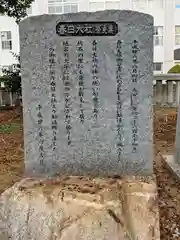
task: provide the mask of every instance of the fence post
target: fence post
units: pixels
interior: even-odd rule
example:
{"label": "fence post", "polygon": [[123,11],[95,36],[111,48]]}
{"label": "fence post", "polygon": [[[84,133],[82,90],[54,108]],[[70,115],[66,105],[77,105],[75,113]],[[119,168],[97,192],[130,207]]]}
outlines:
{"label": "fence post", "polygon": [[178,107],[180,100],[180,81],[177,81],[176,84],[176,104]]}
{"label": "fence post", "polygon": [[162,100],[162,82],[163,81],[160,80],[156,81],[156,103],[157,103],[161,104]]}
{"label": "fence post", "polygon": [[173,81],[167,81],[168,87],[168,104],[172,105],[173,103]]}
{"label": "fence post", "polygon": [[0,88],[0,105],[1,107],[3,103],[2,96],[2,90]]}

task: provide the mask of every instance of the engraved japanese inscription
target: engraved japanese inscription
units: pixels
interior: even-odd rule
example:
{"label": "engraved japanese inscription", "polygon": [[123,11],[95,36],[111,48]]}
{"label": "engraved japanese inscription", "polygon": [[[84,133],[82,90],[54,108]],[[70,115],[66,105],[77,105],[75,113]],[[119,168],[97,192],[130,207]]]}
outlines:
{"label": "engraved japanese inscription", "polygon": [[98,115],[98,109],[99,103],[98,105],[99,97],[99,85],[100,85],[98,77],[98,62],[97,47],[97,41],[95,40],[93,40],[92,45],[92,91],[93,107],[93,113],[94,119],[96,122]]}
{"label": "engraved japanese inscription", "polygon": [[153,73],[152,69],[153,55],[153,18],[149,15],[131,11],[112,10],[99,12],[41,16],[31,17],[22,21],[20,25],[21,54],[23,102],[24,107],[25,159],[26,171],[31,175],[63,173],[65,175],[86,175],[95,176],[151,174],[153,169],[152,132],[152,87]]}
{"label": "engraved japanese inscription", "polygon": [[51,106],[52,112],[51,119],[52,137],[52,148],[54,152],[56,149],[57,131],[57,109],[56,102],[57,104],[56,95],[56,87],[55,76],[56,56],[54,48],[50,48],[49,51],[49,73],[51,92]]}
{"label": "engraved japanese inscription", "polygon": [[137,112],[138,104],[138,91],[137,87],[138,77],[139,73],[138,75],[138,53],[140,49],[139,48],[137,39],[132,42],[132,74],[131,72],[132,80],[132,86],[133,86],[131,98],[132,116],[132,124],[131,122],[132,128],[132,148],[133,146],[132,152],[135,153],[137,149],[138,143],[139,145],[138,138],[138,110]]}
{"label": "engraved japanese inscription", "polygon": [[79,87],[79,91],[80,107],[80,114],[79,116],[81,123],[84,123],[84,112],[83,108],[84,96],[84,70],[83,72],[84,64],[84,60],[83,62],[84,55],[83,42],[82,40],[77,42],[77,67]]}
{"label": "engraved japanese inscription", "polygon": [[116,116],[117,124],[117,151],[118,161],[122,160],[121,159],[121,155],[123,148],[123,122],[122,105],[122,101],[121,97],[122,93],[122,63],[123,59],[122,52],[122,43],[120,39],[119,41],[118,39],[116,48],[117,54],[116,58],[117,64],[116,76],[117,84],[117,91],[116,89],[117,97],[117,112]]}
{"label": "engraved japanese inscription", "polygon": [[115,36],[118,32],[118,27],[117,23],[113,22],[107,22],[104,21],[100,22],[61,22],[57,24],[56,29],[56,33],[60,36]]}
{"label": "engraved japanese inscription", "polygon": [[71,85],[69,77],[69,45],[68,41],[64,41],[63,43],[64,57],[63,75],[64,91],[65,104],[64,109],[65,117],[66,129],[67,133],[68,145],[72,144],[71,143],[71,100],[70,91]]}
{"label": "engraved japanese inscription", "polygon": [[40,165],[43,165],[44,163],[44,145],[43,147],[44,142],[43,129],[43,117],[41,112],[42,106],[39,104],[38,103],[36,110],[37,108],[37,114],[38,122],[37,120],[38,126],[38,131],[39,147],[38,145],[39,149],[39,161]]}

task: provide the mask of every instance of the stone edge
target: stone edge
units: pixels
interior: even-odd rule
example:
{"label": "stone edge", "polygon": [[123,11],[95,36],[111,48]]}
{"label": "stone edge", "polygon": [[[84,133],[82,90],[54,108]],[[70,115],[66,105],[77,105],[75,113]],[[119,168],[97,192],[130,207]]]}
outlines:
{"label": "stone edge", "polygon": [[20,21],[20,25],[30,19],[30,20],[34,19],[36,20],[42,17],[54,17],[55,19],[59,17],[62,17],[66,15],[69,15],[70,17],[77,16],[77,14],[85,14],[91,16],[89,15],[93,15],[97,14],[98,15],[105,12],[118,13],[131,13],[138,14],[140,16],[145,16],[154,21],[154,17],[151,14],[142,12],[140,11],[124,9],[108,9],[104,10],[100,10],[95,12],[83,11],[78,12],[74,13],[71,13],[73,12],[66,14],[68,13],[62,14],[50,14],[46,13],[32,16],[28,16],[28,17]]}
{"label": "stone edge", "polygon": [[166,167],[168,168],[177,179],[178,180],[180,181],[180,165],[177,163],[176,162],[174,156],[175,155],[165,155],[161,156],[163,157]]}

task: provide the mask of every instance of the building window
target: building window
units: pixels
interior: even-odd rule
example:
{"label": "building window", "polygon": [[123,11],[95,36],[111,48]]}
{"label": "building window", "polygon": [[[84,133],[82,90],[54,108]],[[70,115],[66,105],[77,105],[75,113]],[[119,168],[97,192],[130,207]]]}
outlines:
{"label": "building window", "polygon": [[32,13],[32,6],[25,11],[27,11],[27,15],[31,15]]}
{"label": "building window", "polygon": [[132,0],[132,5],[133,9],[135,9],[139,7],[139,0]]}
{"label": "building window", "polygon": [[13,66],[11,65],[6,65],[2,66],[2,73],[4,71],[8,71],[13,72]]}
{"label": "building window", "polygon": [[136,8],[143,9],[147,7],[147,5],[148,1],[146,0],[133,0],[132,5],[133,3],[133,8],[138,9]]}
{"label": "building window", "polygon": [[63,13],[78,12],[78,4],[77,0],[48,0],[48,12],[53,14],[56,13]]}
{"label": "building window", "polygon": [[175,27],[175,45],[180,45],[180,25],[176,26]]}
{"label": "building window", "polygon": [[155,8],[155,9],[159,8],[163,8],[164,6],[164,0],[132,0],[132,2],[133,8],[138,9]]}
{"label": "building window", "polygon": [[1,40],[2,50],[12,50],[12,40],[11,31],[2,31],[4,32],[0,32],[1,36]]}
{"label": "building window", "polygon": [[89,11],[93,11],[92,12],[96,11],[100,11],[105,9],[105,2],[90,2],[89,5]]}
{"label": "building window", "polygon": [[120,9],[120,1],[112,1],[114,2],[110,1],[106,1],[105,4],[105,9]]}
{"label": "building window", "polygon": [[162,63],[160,62],[155,62],[153,65],[154,71],[162,71]]}
{"label": "building window", "polygon": [[48,12],[51,13],[63,13],[63,11],[62,6],[48,6]]}
{"label": "building window", "polygon": [[78,12],[78,5],[76,4],[64,4],[64,13],[68,13],[69,12],[73,13]]}
{"label": "building window", "polygon": [[9,71],[12,72],[14,71],[14,69],[13,65],[2,65],[4,66],[0,66],[0,76],[1,76],[6,74],[6,70],[8,73]]}
{"label": "building window", "polygon": [[163,44],[163,27],[161,26],[157,26],[155,27],[154,28],[154,46],[162,46]]}
{"label": "building window", "polygon": [[180,0],[175,0],[175,7],[178,9],[180,9]]}
{"label": "building window", "polygon": [[89,11],[101,11],[107,9],[120,9],[120,2],[122,1],[118,0],[115,1],[107,0],[102,1],[98,0],[100,1],[96,1],[92,0],[94,1],[90,1],[89,6]]}
{"label": "building window", "polygon": [[[164,8],[164,0],[159,0],[157,1],[158,5],[157,7],[162,8]],[[156,1],[155,0],[155,2],[156,2]]]}
{"label": "building window", "polygon": [[153,8],[153,0],[148,0],[147,4],[148,6],[148,8]]}

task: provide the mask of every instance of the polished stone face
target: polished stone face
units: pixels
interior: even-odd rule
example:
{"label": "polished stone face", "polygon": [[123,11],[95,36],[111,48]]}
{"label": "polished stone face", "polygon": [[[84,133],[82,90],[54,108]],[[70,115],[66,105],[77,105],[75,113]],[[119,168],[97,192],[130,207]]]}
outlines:
{"label": "polished stone face", "polygon": [[139,174],[144,175],[152,173],[153,152],[152,147],[152,95],[153,73],[152,65],[153,59],[153,18],[149,15],[141,13],[128,11],[111,10],[92,13],[87,12],[61,15],[44,15],[27,18],[21,22],[20,29],[23,103],[24,108],[25,162],[26,172],[30,175],[44,175],[49,176],[59,173],[63,174],[100,176],[117,175],[134,175]]}

